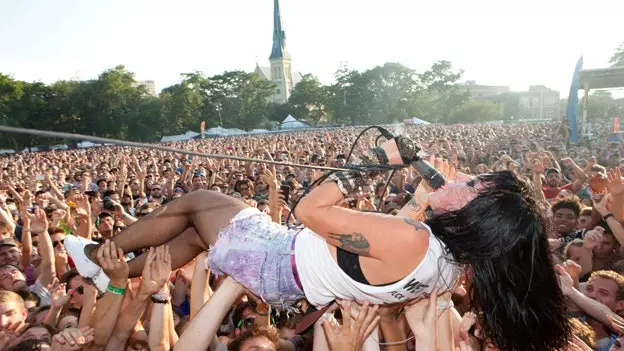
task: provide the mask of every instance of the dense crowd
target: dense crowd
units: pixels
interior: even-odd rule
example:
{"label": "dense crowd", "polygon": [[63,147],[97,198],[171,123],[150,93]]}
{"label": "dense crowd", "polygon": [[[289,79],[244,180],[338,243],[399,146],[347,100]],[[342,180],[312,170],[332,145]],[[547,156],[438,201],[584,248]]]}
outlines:
{"label": "dense crowd", "polygon": [[[451,293],[453,306],[450,320],[437,320],[438,295],[404,306],[367,306],[343,300],[306,331],[296,330],[308,306],[286,313],[272,309],[247,291],[230,287],[235,282],[206,270],[209,253],[205,251],[181,269],[173,270],[168,246],[155,247],[139,252],[121,252],[108,240],[163,205],[200,189],[225,193],[261,210],[279,224],[297,226],[297,219],[288,213],[323,173],[318,169],[266,163],[196,157],[156,150],[110,146],[86,149],[5,155],[0,158],[0,350],[9,350],[347,350],[374,349],[397,350],[468,350],[495,349],[480,331],[479,312],[470,307],[470,276]],[[624,350],[624,320],[618,316],[624,311],[624,226],[624,179],[624,147],[601,125],[592,126],[593,134],[575,143],[569,143],[570,133],[565,123],[555,124],[392,126],[392,130],[415,139],[430,163],[450,180],[460,173],[470,175],[507,170],[531,179],[549,225],[549,241],[560,287],[567,300],[573,335],[567,350]],[[359,155],[374,144],[377,135],[371,131],[355,143],[361,128],[345,128],[323,131],[299,131],[277,134],[193,140],[167,145],[187,150],[304,165],[344,167],[355,142],[354,155]],[[376,175],[375,184],[346,196],[343,207],[394,214],[425,188],[418,173],[411,169],[398,170],[387,183],[387,173]],[[97,257],[101,267],[118,289],[100,292],[89,279],[81,278],[64,246],[64,238],[71,234],[103,243]],[[202,308],[217,289],[230,289],[241,297],[235,304],[202,314]],[[128,279],[127,261],[144,253],[145,264],[141,278]],[[210,344],[203,343],[197,332],[210,325],[219,326]]]}

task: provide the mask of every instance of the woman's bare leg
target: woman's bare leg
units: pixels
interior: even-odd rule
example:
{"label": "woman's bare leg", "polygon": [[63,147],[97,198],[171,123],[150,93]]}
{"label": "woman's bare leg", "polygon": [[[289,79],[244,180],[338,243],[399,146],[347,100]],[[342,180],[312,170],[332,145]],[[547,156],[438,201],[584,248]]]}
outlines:
{"label": "woman's bare leg", "polygon": [[[199,237],[199,241],[189,241],[189,246],[201,243],[201,247],[206,248],[215,243],[220,232],[229,225],[232,218],[242,210],[250,207],[241,201],[218,192],[201,190],[197,190],[157,209],[147,216],[132,225],[111,239],[119,247],[125,252],[132,252],[143,248],[159,246],[169,242],[190,228],[194,228],[195,232]],[[170,248],[172,257],[184,254],[181,249],[185,249],[184,245],[176,245],[175,252]],[[90,247],[85,250],[90,259],[95,262],[96,247]]]}
{"label": "woman's bare leg", "polygon": [[[164,244],[169,246],[172,262],[172,269],[177,269],[183,266],[195,258],[200,252],[208,250],[209,247],[204,244],[194,227],[190,227],[170,241]],[[147,255],[148,254],[144,253],[128,262],[129,272],[129,277],[132,278],[141,276]]]}

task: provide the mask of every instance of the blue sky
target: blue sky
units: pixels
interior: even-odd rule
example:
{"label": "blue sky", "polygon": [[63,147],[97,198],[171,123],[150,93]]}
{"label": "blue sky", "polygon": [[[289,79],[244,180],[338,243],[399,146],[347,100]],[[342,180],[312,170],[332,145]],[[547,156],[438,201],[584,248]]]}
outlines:
{"label": "blue sky", "polygon": [[[543,84],[559,90],[566,97],[575,63],[580,55],[584,55],[586,69],[605,66],[617,45],[624,40],[622,28],[624,0],[540,0],[511,1],[507,0],[383,0],[281,0],[283,20],[294,69],[319,76],[326,83],[332,82],[334,71],[344,62],[354,69],[365,69],[390,61],[400,62],[417,70],[424,70],[434,61],[444,59],[465,70],[464,80],[470,79],[482,84],[509,85],[515,90],[525,89],[531,84]],[[51,82],[61,79],[88,79],[118,64],[123,64],[141,80],[154,79],[158,90],[178,82],[180,73],[199,70],[211,75],[232,69],[253,70],[257,59],[266,66],[271,47],[273,0],[53,0],[0,0],[0,72],[11,74],[18,79]]]}

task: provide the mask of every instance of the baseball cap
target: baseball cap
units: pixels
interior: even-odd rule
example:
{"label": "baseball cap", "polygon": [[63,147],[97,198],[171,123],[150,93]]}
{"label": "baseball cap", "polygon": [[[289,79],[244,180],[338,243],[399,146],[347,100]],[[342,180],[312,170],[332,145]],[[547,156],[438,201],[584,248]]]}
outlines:
{"label": "baseball cap", "polygon": [[560,173],[560,171],[558,169],[554,168],[550,168],[545,171],[545,175],[547,176],[552,173]]}
{"label": "baseball cap", "polygon": [[18,246],[16,242],[12,239],[9,238],[5,239],[0,240],[0,247],[5,246],[9,246],[16,247]]}

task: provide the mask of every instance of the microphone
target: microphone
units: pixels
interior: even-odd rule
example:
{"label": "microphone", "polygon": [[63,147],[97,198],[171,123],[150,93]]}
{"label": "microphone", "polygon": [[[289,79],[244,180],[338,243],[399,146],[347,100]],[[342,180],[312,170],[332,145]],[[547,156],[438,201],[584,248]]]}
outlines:
{"label": "microphone", "polygon": [[446,181],[442,175],[434,168],[422,159],[420,157],[418,160],[411,163],[411,164],[421,177],[424,182],[434,191],[445,185]]}

